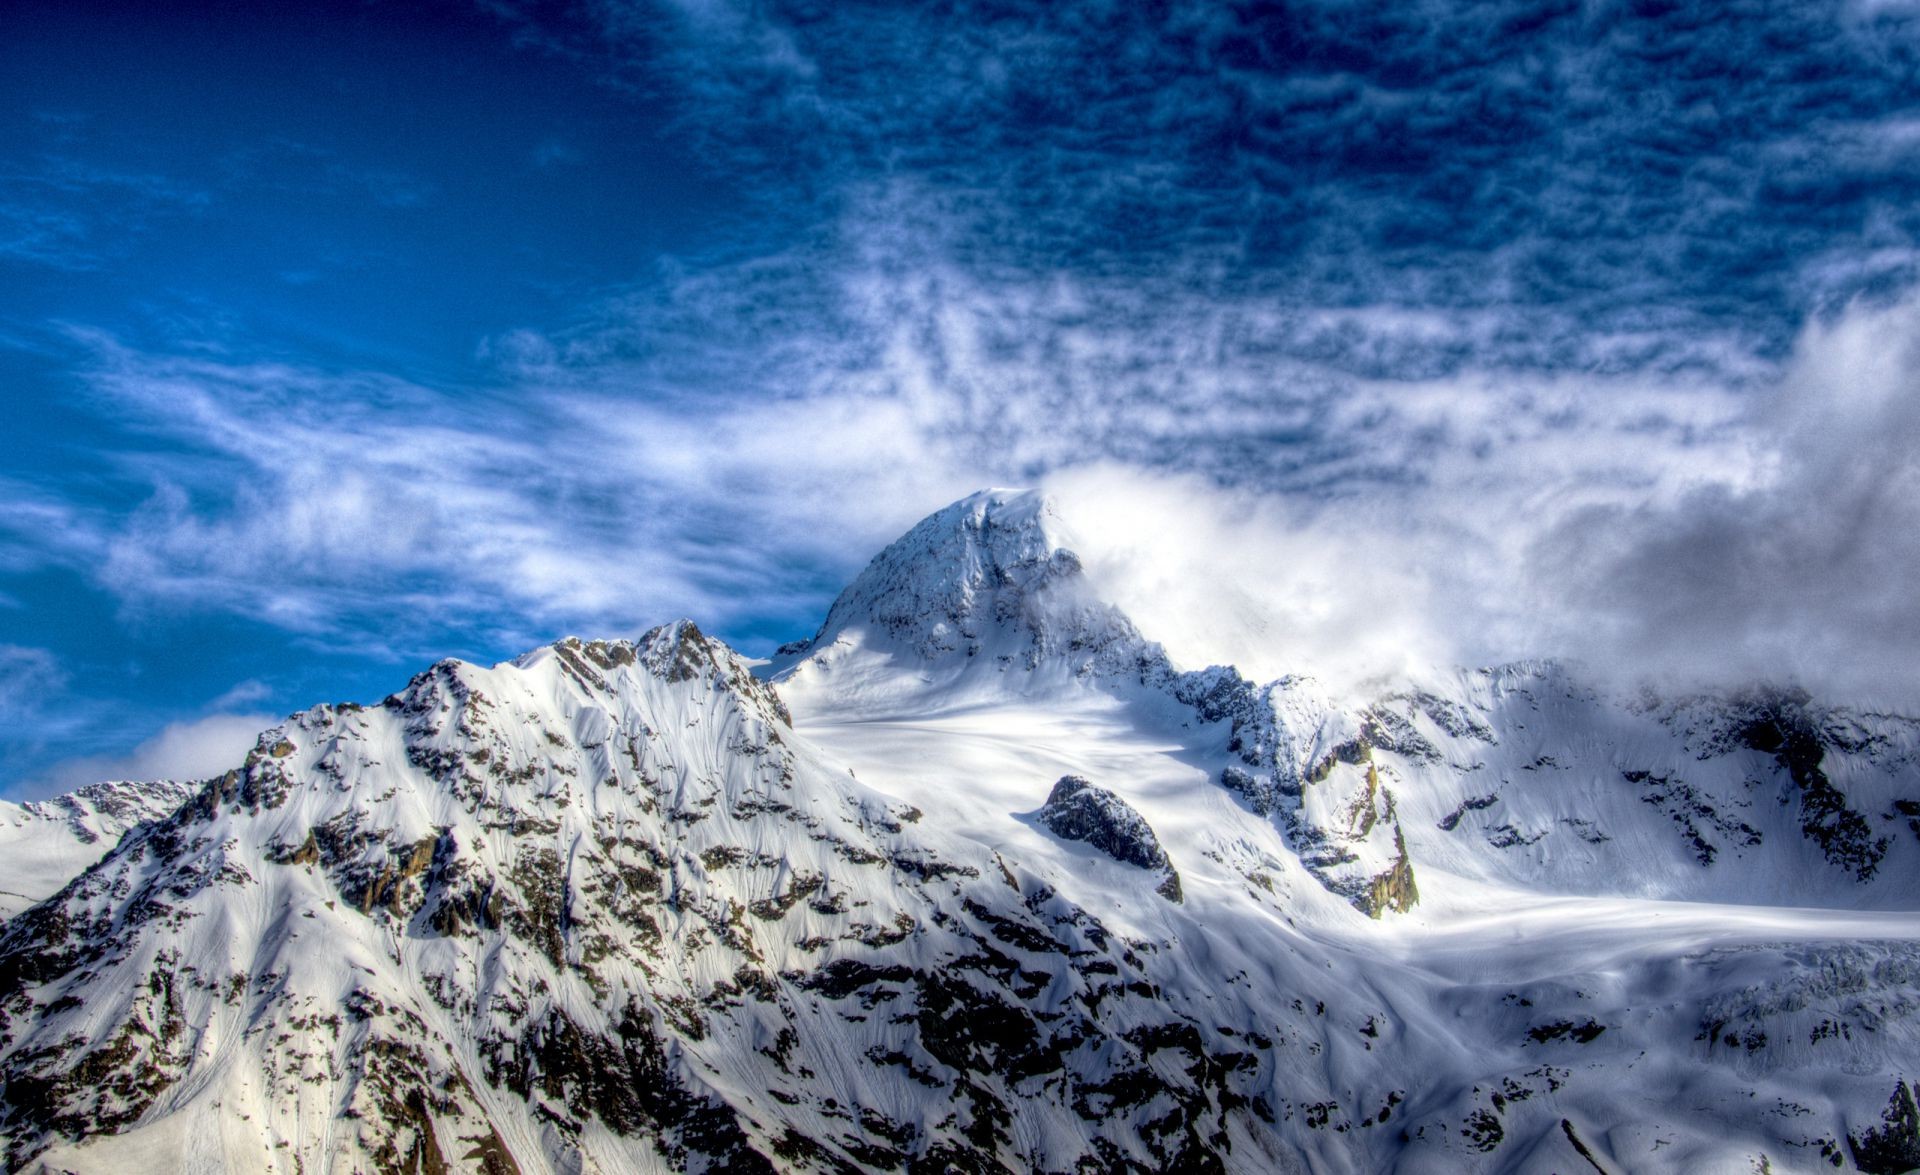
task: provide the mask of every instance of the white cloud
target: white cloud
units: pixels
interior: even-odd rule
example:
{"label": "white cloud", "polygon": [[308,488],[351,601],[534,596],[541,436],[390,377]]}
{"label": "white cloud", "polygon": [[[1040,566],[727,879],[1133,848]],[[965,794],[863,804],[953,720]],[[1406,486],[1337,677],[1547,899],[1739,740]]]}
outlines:
{"label": "white cloud", "polygon": [[0,722],[9,726],[25,723],[29,717],[39,716],[53,700],[66,690],[67,675],[51,652],[45,649],[14,645],[0,644]]}
{"label": "white cloud", "polygon": [[[852,542],[883,542],[924,508],[972,489],[938,440],[945,422],[902,398],[855,386],[842,395],[658,400],[582,388],[582,365],[542,372],[510,367],[515,384],[481,397],[444,394],[377,376],[138,351],[94,335],[93,386],[105,409],[170,444],[115,456],[122,475],[150,488],[138,509],[118,515],[67,508],[40,540],[137,610],[153,608],[238,611],[333,645],[406,657],[441,655],[449,638],[470,638],[477,629],[508,647],[552,637],[558,628],[622,633],[686,613],[718,623],[771,608],[818,583],[794,583],[794,571],[840,564]],[[602,381],[618,376],[596,358],[583,369]]]}
{"label": "white cloud", "polygon": [[1428,539],[1364,520],[1378,503],[1333,506],[1221,487],[1202,479],[1107,464],[1071,469],[1048,479],[1094,583],[1185,668],[1228,663],[1260,681],[1306,671],[1339,688],[1358,689],[1370,679],[1445,660],[1451,652],[1443,631],[1427,622],[1435,607],[1436,583],[1407,543],[1414,540],[1430,554]]}
{"label": "white cloud", "polygon": [[1920,576],[1920,301],[1883,308],[1857,308],[1833,322],[1809,327],[1784,378],[1772,394],[1753,401],[1746,426],[1756,445],[1755,474],[1745,481],[1707,481],[1672,499],[1594,506],[1566,518],[1540,539],[1536,572],[1563,587],[1567,605],[1549,616],[1564,644],[1663,673],[1694,679],[1790,678],[1859,700],[1912,708],[1920,692],[1912,668],[1920,659],[1920,612],[1913,607],[1913,585]]}
{"label": "white cloud", "polygon": [[1535,387],[1512,377],[1403,388],[1365,387],[1343,405],[1343,414],[1411,476],[1317,500],[1104,464],[1065,471],[1051,479],[1073,524],[1088,538],[1090,568],[1147,629],[1189,664],[1229,661],[1264,676],[1304,670],[1349,687],[1372,675],[1540,656],[1570,658],[1611,679],[1683,688],[1768,681],[1801,683],[1838,699],[1911,710],[1919,705],[1920,615],[1912,606],[1912,585],[1920,575],[1920,304],[1860,309],[1807,331],[1778,386],[1763,394],[1571,380]]}
{"label": "white cloud", "polygon": [[127,752],[72,757],[54,764],[18,789],[21,796],[54,795],[103,780],[145,780],[168,779],[190,781],[208,778],[240,765],[262,731],[276,723],[275,717],[254,714],[216,713],[192,720],[171,723]]}
{"label": "white cloud", "polygon": [[207,704],[206,709],[217,712],[234,710],[239,707],[265,700],[273,695],[272,688],[262,681],[250,679],[238,683]]}

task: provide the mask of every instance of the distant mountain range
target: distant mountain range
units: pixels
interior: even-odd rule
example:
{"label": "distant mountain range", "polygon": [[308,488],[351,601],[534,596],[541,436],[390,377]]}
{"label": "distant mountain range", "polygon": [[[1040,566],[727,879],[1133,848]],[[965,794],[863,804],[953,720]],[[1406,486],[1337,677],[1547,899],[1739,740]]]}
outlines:
{"label": "distant mountain range", "polygon": [[377,706],[321,705],[287,718],[226,775],[192,784],[105,784],[0,814],[0,1146],[10,1171],[1159,1171],[1907,1171],[1920,1153],[1920,721],[1760,687],[1685,698],[1614,695],[1550,661],[1474,669],[1345,698],[1303,673],[1260,685],[1228,667],[1182,668],[1093,588],[1051,503],[1035,493],[987,490],[932,515],[880,554],[836,600],[818,633],[756,664],[682,620],[630,641],[564,640],[491,668],[444,660]]}

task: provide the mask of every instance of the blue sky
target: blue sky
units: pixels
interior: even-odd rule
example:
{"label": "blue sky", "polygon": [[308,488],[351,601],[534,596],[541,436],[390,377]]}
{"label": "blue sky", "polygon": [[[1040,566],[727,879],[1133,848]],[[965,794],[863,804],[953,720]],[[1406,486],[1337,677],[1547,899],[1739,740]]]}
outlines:
{"label": "blue sky", "polygon": [[1920,644],[1901,583],[1916,570],[1912,288],[1920,271],[1920,9],[1905,3],[934,4],[490,3],[10,5],[0,77],[0,713],[0,791],[34,795],[102,773],[202,770],[263,718],[322,699],[376,699],[439,655],[498,659],[565,632],[628,633],[688,613],[753,651],[810,630],[841,581],[913,519],[984,483],[1044,483],[1077,503],[1116,592],[1193,638],[1193,655],[1275,664],[1367,648],[1385,665],[1543,653],[1716,677],[1795,678],[1905,705],[1904,668]]}

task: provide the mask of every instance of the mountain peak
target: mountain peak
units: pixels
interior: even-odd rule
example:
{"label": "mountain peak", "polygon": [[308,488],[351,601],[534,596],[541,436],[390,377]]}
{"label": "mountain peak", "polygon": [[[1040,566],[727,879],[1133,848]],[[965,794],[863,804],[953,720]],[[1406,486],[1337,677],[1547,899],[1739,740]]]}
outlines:
{"label": "mountain peak", "polygon": [[985,489],[953,503],[922,520],[873,559],[836,600],[819,632],[796,652],[817,654],[837,644],[886,645],[893,654],[931,662],[989,657],[990,661],[1035,669],[1045,657],[1067,656],[1078,671],[1111,660],[1131,666],[1142,657],[1164,659],[1116,607],[1097,598],[1088,585],[1080,558],[1071,547],[1072,535],[1051,497],[1036,490]]}

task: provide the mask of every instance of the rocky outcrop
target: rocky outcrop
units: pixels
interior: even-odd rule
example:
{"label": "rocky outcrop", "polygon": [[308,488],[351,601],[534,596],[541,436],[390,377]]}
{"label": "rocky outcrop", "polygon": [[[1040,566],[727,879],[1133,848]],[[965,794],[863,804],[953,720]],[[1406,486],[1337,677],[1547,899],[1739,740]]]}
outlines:
{"label": "rocky outcrop", "polygon": [[1394,795],[1384,782],[1374,751],[1378,745],[1430,759],[1438,754],[1407,720],[1384,721],[1372,711],[1349,714],[1316,693],[1310,682],[1288,677],[1258,690],[1219,681],[1219,670],[1205,675],[1187,674],[1177,694],[1231,722],[1228,749],[1236,758],[1222,769],[1218,783],[1241,796],[1254,814],[1276,818],[1304,864],[1328,888],[1371,917],[1410,910],[1419,899],[1413,866],[1397,816]]}
{"label": "rocky outcrop", "polygon": [[1419,895],[1403,834],[1396,824],[1394,840],[1395,852],[1391,863],[1386,870],[1369,878],[1365,894],[1355,902],[1363,912],[1376,919],[1386,912],[1406,913],[1419,902]]}
{"label": "rocky outcrop", "polygon": [[1040,823],[1061,839],[1084,842],[1114,859],[1161,876],[1156,892],[1176,903],[1182,900],[1179,876],[1149,824],[1132,806],[1111,791],[1094,786],[1078,776],[1065,776],[1056,782],[1038,816]]}
{"label": "rocky outcrop", "polygon": [[1848,1140],[1855,1166],[1870,1175],[1900,1175],[1920,1167],[1920,1105],[1916,1105],[1914,1092],[1907,1082],[1901,1081],[1896,1086],[1879,1126],[1849,1135]]}

